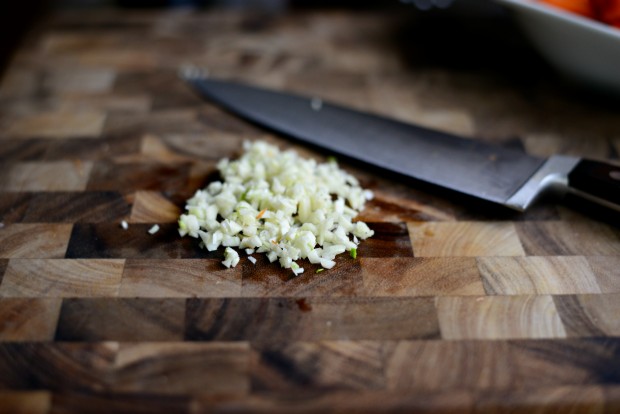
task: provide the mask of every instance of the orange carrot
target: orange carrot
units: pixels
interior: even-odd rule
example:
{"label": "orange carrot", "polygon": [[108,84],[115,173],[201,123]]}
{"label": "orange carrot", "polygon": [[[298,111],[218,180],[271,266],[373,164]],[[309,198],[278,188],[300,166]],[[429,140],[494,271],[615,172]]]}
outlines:
{"label": "orange carrot", "polygon": [[259,212],[259,213],[256,217],[256,219],[260,219],[262,216],[263,218],[263,216],[267,210],[268,209],[263,209],[263,210]]}
{"label": "orange carrot", "polygon": [[590,0],[542,0],[542,2],[552,5],[571,12],[590,18],[594,18],[594,13],[591,6]]}

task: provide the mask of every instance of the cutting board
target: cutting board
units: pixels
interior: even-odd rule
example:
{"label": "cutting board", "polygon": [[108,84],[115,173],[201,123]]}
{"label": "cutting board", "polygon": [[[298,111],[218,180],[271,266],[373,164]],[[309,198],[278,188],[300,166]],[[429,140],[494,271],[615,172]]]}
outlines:
{"label": "cutting board", "polygon": [[[346,161],[340,164],[376,194],[360,215],[376,232],[359,246],[357,259],[342,255],[333,269],[316,274],[313,267],[298,277],[259,256],[255,265],[243,257],[235,269],[222,266],[223,253],[202,251],[195,239],[179,237],[175,224],[187,198],[217,176],[217,160],[239,156],[243,140],[262,139],[322,161],[328,156],[263,131],[199,99],[175,76],[178,64],[191,61],[216,75],[303,93],[445,130],[518,147],[538,156],[560,153],[614,159],[620,150],[620,122],[615,106],[570,94],[549,72],[526,71],[522,78],[483,66],[469,69],[436,61],[413,38],[404,60],[395,27],[403,24],[403,14],[319,12],[263,17],[235,12],[100,12],[59,14],[42,23],[17,53],[1,81],[0,106],[0,412],[403,412],[426,411],[461,412],[619,412],[620,396],[620,229],[593,211],[546,203],[522,215],[403,181]],[[517,57],[529,56],[525,45],[517,43]],[[156,234],[147,233],[154,223],[161,227]]]}

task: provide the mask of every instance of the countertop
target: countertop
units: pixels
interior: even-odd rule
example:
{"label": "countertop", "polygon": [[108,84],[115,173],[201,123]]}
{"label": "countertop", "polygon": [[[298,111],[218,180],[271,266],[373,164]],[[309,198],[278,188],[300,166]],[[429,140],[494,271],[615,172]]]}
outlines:
{"label": "countertop", "polygon": [[[522,215],[435,189],[404,182],[381,172],[343,161],[340,165],[376,193],[359,218],[368,222],[377,235],[361,243],[356,260],[344,254],[332,270],[295,276],[260,257],[255,266],[243,256],[238,267],[226,269],[221,264],[223,253],[201,250],[194,239],[178,237],[175,223],[186,199],[216,176],[216,164],[220,158],[238,156],[243,140],[263,139],[321,161],[329,155],[297,144],[245,122],[200,99],[176,76],[180,64],[191,63],[207,69],[211,75],[310,95],[465,136],[517,147],[536,155],[566,154],[617,160],[620,149],[619,104],[573,89],[550,70],[505,19],[444,17],[403,10],[396,12],[301,11],[271,15],[225,11],[105,11],[59,13],[42,22],[21,46],[4,75],[0,89],[0,412],[505,412],[616,412],[620,411],[620,230],[613,218],[582,204],[545,201]],[[153,236],[146,231],[155,223],[162,229]]]}

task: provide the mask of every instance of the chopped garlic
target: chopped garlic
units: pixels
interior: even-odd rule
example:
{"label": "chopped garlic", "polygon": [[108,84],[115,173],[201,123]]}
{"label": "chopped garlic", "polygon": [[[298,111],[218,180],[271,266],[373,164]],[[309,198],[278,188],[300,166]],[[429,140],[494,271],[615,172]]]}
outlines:
{"label": "chopped garlic", "polygon": [[[201,246],[210,251],[226,246],[224,265],[233,268],[239,261],[239,254],[231,247],[244,248],[247,254],[265,253],[270,262],[278,261],[282,267],[291,269],[296,276],[305,271],[298,262],[304,259],[325,269],[331,269],[335,264],[335,257],[346,251],[355,257],[359,241],[372,236],[374,232],[363,222],[351,222],[356,215],[373,196],[371,191],[362,189],[356,178],[340,169],[334,160],[324,163],[302,158],[293,151],[281,151],[276,147],[261,141],[244,143],[245,153],[237,160],[222,159],[217,165],[223,179],[210,184],[187,201],[186,212],[179,217],[179,234],[202,239]],[[248,257],[253,264],[257,260]]]}
{"label": "chopped garlic", "polygon": [[155,224],[148,230],[148,234],[149,233],[152,235],[158,232],[160,228],[157,224]]}
{"label": "chopped garlic", "polygon": [[121,222],[121,227],[125,230],[129,229],[128,228],[128,224],[127,221],[123,220]]}
{"label": "chopped garlic", "polygon": [[248,259],[251,263],[255,264],[257,261],[257,259],[251,256],[249,256]]}
{"label": "chopped garlic", "polygon": [[235,267],[238,263],[240,259],[238,254],[235,250],[228,246],[225,250],[225,260],[221,263],[228,268],[233,267]]}

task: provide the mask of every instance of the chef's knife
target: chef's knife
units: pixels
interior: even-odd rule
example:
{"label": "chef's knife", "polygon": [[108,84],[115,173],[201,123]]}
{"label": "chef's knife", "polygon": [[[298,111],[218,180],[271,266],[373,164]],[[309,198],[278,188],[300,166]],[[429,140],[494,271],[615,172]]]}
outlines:
{"label": "chef's knife", "polygon": [[208,78],[193,68],[183,68],[180,75],[202,95],[234,113],[253,122],[294,138],[397,173],[522,211],[532,204],[539,195],[552,189],[570,192],[616,210],[620,211],[620,166],[568,156],[553,156],[547,159],[530,156],[519,150],[494,145],[363,112],[324,102],[319,99],[264,89],[239,83]]}

